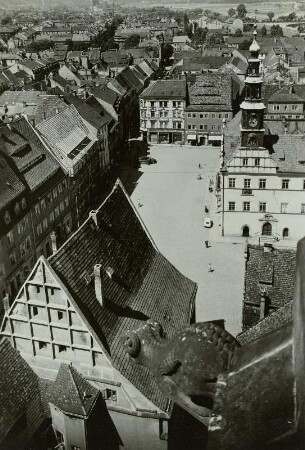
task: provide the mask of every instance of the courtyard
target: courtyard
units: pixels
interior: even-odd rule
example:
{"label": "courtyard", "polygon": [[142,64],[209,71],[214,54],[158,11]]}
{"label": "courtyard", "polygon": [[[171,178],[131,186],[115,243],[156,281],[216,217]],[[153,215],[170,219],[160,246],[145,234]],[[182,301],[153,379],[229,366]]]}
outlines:
{"label": "courtyard", "polygon": [[[209,192],[210,180],[215,180],[219,161],[219,147],[205,146],[156,145],[150,146],[149,155],[157,160],[156,164],[142,165],[136,177],[133,170],[127,166],[120,175],[124,185],[134,185],[129,190],[132,199],[153,239],[162,253],[185,275],[195,281],[198,285],[196,305],[196,322],[225,318],[226,329],[235,335],[241,331],[242,306],[244,275],[244,241],[235,242],[221,239],[216,210],[216,199],[214,193]],[[203,223],[205,217],[211,217],[215,223],[211,229],[204,228]],[[209,248],[205,248],[205,240],[209,240]],[[205,206],[209,208],[209,213],[205,213]],[[208,272],[209,263],[212,271]],[[199,173],[202,179],[197,179]]]}

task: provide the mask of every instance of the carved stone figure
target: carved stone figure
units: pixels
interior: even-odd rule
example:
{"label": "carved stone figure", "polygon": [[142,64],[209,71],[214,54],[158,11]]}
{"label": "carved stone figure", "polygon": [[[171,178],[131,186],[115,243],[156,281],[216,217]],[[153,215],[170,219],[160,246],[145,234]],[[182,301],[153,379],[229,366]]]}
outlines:
{"label": "carved stone figure", "polygon": [[197,323],[177,332],[174,336],[169,339],[164,338],[161,325],[149,320],[143,327],[135,331],[128,331],[123,337],[124,345],[126,350],[135,362],[149,368],[153,374],[162,393],[196,416],[208,426],[217,381],[219,375],[227,372],[230,368],[233,355],[235,350],[239,345],[235,338],[230,335],[218,322],[209,322]]}

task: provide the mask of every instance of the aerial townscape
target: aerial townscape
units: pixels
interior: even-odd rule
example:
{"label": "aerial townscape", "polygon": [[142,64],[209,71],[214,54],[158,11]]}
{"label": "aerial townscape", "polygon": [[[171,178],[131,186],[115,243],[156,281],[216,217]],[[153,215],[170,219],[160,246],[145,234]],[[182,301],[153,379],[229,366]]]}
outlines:
{"label": "aerial townscape", "polygon": [[16,1],[0,0],[0,450],[305,450],[305,178],[305,2],[272,0],[239,2],[220,0],[208,3],[201,0],[107,1],[34,0],[21,5]]}

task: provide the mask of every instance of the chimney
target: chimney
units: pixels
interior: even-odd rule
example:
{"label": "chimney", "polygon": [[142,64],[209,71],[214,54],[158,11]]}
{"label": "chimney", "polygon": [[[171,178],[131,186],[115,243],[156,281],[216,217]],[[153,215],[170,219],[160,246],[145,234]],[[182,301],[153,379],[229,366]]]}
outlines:
{"label": "chimney", "polygon": [[5,313],[7,313],[10,307],[9,298],[8,294],[7,293],[3,299],[3,304]]}
{"label": "chimney", "polygon": [[266,302],[267,290],[264,286],[264,288],[261,288],[260,297],[260,319],[264,319],[266,315]]}
{"label": "chimney", "polygon": [[43,118],[45,121],[46,117],[46,111],[43,111]]}
{"label": "chimney", "polygon": [[106,273],[111,280],[114,273],[114,269],[110,267],[107,267],[106,272]]}
{"label": "chimney", "polygon": [[52,253],[54,254],[57,250],[57,240],[56,233],[53,231],[51,234],[51,239]]}
{"label": "chimney", "polygon": [[97,210],[93,210],[89,212],[89,217],[92,218],[95,223],[95,224],[98,229],[99,225],[99,218],[100,216]]}
{"label": "chimney", "polygon": [[102,268],[101,264],[95,264],[94,269],[94,276],[95,288],[95,292],[96,298],[102,307],[106,307],[105,302],[105,298],[103,293],[102,278]]}
{"label": "chimney", "polygon": [[270,253],[273,249],[273,245],[270,243],[264,243],[264,248],[263,246],[264,253]]}

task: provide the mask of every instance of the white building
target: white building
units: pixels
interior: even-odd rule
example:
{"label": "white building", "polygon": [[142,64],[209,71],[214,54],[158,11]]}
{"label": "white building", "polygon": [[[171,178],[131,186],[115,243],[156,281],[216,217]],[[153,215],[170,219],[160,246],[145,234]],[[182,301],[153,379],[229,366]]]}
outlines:
{"label": "white building", "polygon": [[254,36],[253,42],[250,48],[251,54],[245,85],[245,101],[241,104],[242,114],[240,132],[240,136],[225,136],[220,171],[222,230],[223,235],[260,237],[261,236],[271,236],[275,238],[297,240],[304,236],[305,226],[305,135],[291,135],[273,136],[267,133],[264,127],[264,111],[265,107],[261,99],[261,93],[262,81],[259,54],[260,49]]}

